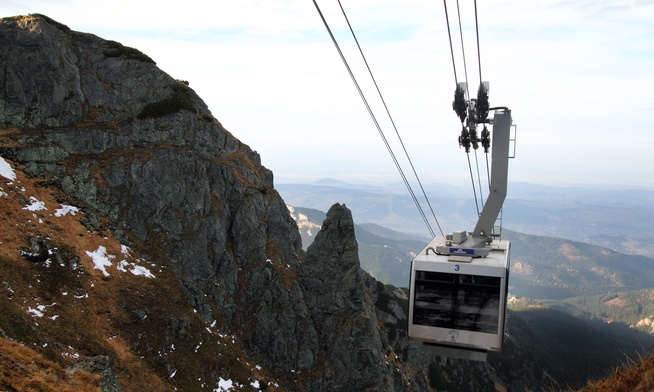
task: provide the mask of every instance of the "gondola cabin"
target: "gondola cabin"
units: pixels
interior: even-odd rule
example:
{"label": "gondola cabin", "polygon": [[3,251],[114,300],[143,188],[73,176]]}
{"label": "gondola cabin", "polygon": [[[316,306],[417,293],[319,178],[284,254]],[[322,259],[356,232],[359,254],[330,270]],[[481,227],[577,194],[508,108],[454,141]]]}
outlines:
{"label": "gondola cabin", "polygon": [[[485,257],[474,257],[470,254],[475,250],[463,248],[449,237],[437,237],[413,260],[411,273],[408,332],[410,338],[425,343],[425,348],[432,353],[445,356],[485,361],[487,351],[501,351],[503,346],[504,324],[507,302],[510,241],[494,241],[486,246],[488,253]],[[465,237],[465,233],[454,233],[454,237],[461,236]]]}

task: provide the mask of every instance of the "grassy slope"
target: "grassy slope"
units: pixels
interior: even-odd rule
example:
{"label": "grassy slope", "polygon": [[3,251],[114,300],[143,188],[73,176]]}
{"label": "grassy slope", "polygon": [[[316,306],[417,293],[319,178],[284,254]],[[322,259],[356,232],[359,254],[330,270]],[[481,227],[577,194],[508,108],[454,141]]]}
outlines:
{"label": "grassy slope", "polygon": [[80,371],[69,372],[63,369],[60,364],[48,360],[32,349],[16,342],[12,342],[4,338],[0,338],[0,389],[4,391],[57,391],[62,392],[85,391],[100,391],[100,376]]}
{"label": "grassy slope", "polygon": [[605,379],[589,383],[582,391],[599,392],[648,392],[654,390],[654,354],[644,358],[639,363],[633,363],[632,366],[621,369],[615,371],[613,375]]}

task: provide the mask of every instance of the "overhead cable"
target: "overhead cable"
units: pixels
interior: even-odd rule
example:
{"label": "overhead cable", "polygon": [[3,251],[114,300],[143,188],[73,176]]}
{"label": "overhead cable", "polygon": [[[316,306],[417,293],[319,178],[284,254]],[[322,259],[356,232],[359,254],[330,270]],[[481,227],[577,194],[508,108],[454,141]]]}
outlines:
{"label": "overhead cable", "polygon": [[[413,163],[392,117],[378,85],[360,45],[340,0],[338,0],[338,3],[355,42],[357,46],[371,78],[374,84],[383,105],[400,143],[418,184],[427,203],[434,219],[442,235],[444,235],[440,225],[417,173]],[[413,194],[412,190],[409,192]]]}
{"label": "overhead cable", "polygon": [[461,44],[462,53],[464,69],[464,72],[466,84],[466,92],[468,97],[470,97],[469,91],[469,87],[467,71],[466,58],[465,54],[463,37],[462,30],[461,16],[459,6],[459,1],[457,0],[457,9],[459,28],[460,32]]}
{"label": "overhead cable", "polygon": [[409,183],[399,163],[374,114],[362,90],[334,36],[316,0],[312,0],[331,38],[334,45],[340,56],[342,61],[346,68],[367,110],[395,164],[417,207],[432,237],[436,236],[424,212],[411,188]]}
{"label": "overhead cable", "polygon": [[483,82],[481,70],[480,49],[479,32],[478,23],[477,6],[477,2],[478,1],[474,0],[475,18],[475,26],[477,41],[478,62],[479,68],[479,74],[480,86]]}
{"label": "overhead cable", "polygon": [[455,59],[453,51],[453,47],[451,33],[447,8],[446,0],[443,0],[445,15],[446,21],[449,40],[451,55],[452,63],[454,72],[455,84],[458,85],[458,80],[456,70]]}
{"label": "overhead cable", "polygon": [[479,216],[480,212],[479,203],[477,197],[472,167],[470,160],[470,154],[466,153],[469,169],[471,181],[473,186],[472,186],[474,198],[477,210],[477,213]]}
{"label": "overhead cable", "polygon": [[[477,2],[478,1],[474,0],[475,20],[475,27],[477,43],[479,78],[479,86],[477,108],[485,112],[483,117],[487,117],[488,114],[488,92],[484,90],[481,68],[480,45],[479,34],[478,21]],[[488,180],[489,192],[491,191],[490,178],[490,171],[488,159],[488,154],[484,154],[486,155],[486,168]],[[480,192],[481,194],[481,180],[479,180]],[[485,101],[482,96],[482,95],[485,91]],[[485,108],[481,108],[482,105],[487,105]],[[481,118],[485,122],[487,118]],[[478,176],[479,174],[479,169],[477,166]],[[479,195],[482,199],[483,201],[483,196]]]}

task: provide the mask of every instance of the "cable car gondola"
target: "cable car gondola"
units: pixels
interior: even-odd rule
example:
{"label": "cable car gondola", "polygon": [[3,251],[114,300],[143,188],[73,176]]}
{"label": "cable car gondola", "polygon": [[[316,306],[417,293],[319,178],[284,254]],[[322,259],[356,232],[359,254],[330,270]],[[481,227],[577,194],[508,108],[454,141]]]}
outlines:
{"label": "cable car gondola", "polygon": [[495,111],[494,118],[489,120],[493,125],[492,164],[489,195],[473,232],[460,231],[441,237],[435,237],[412,262],[410,287],[408,333],[410,338],[424,343],[427,350],[438,355],[484,361],[488,351],[502,351],[508,289],[510,241],[496,239],[493,229],[506,195],[511,123],[511,114],[508,108],[490,108]]}

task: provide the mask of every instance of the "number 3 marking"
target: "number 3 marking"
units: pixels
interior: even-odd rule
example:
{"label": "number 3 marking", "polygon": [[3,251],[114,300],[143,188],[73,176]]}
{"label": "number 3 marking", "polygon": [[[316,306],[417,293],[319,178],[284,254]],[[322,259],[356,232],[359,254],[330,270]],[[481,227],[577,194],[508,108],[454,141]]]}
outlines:
{"label": "number 3 marking", "polygon": [[460,269],[460,265],[456,264],[454,269],[455,271],[459,271]]}

